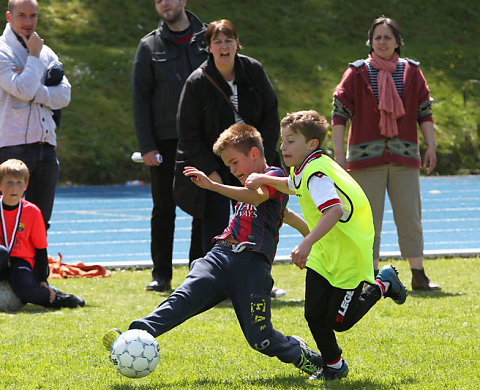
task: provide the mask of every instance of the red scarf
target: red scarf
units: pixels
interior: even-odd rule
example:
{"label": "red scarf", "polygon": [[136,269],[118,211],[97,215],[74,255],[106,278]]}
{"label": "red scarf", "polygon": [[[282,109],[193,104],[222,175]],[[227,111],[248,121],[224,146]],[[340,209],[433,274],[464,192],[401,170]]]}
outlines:
{"label": "red scarf", "polygon": [[381,134],[386,137],[391,138],[398,135],[397,118],[402,117],[405,113],[403,104],[398,94],[392,75],[398,64],[399,57],[397,52],[394,53],[389,60],[383,60],[374,51],[369,55],[370,63],[373,67],[379,70],[378,75],[378,95],[380,115],[380,119],[379,126]]}

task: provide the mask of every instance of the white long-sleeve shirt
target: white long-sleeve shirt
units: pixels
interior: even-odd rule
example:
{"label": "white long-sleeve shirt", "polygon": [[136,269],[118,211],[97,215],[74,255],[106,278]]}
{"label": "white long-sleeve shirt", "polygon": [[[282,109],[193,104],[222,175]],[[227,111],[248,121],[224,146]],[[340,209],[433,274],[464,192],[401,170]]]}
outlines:
{"label": "white long-sleeve shirt", "polygon": [[[43,45],[39,58],[29,55],[26,48],[21,44],[7,22],[2,36],[0,38],[0,147],[43,142],[56,146],[55,122],[52,117],[52,109],[59,109],[65,107],[69,104],[71,95],[71,86],[65,75],[58,86],[45,86],[44,82],[47,68],[51,62],[58,59],[57,55],[47,46]],[[20,74],[13,71],[14,66],[24,69]]]}

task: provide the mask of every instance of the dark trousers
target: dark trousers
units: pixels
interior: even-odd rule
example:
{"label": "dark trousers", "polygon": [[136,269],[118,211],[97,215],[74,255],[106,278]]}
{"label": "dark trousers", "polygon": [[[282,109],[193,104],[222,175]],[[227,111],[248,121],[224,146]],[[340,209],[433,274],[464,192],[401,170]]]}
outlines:
{"label": "dark trousers", "polygon": [[30,176],[29,184],[25,194],[25,199],[37,205],[41,210],[47,229],[48,229],[54,202],[55,190],[59,175],[59,165],[56,154],[55,148],[48,144],[34,143],[32,144],[9,146],[0,148],[0,163],[13,158],[23,161],[27,166],[29,170]]}
{"label": "dark trousers", "polygon": [[35,280],[33,270],[30,264],[25,260],[18,258],[11,258],[10,263],[10,267],[8,279],[10,286],[15,294],[24,304],[31,303],[46,307],[50,307],[49,297],[50,293],[48,287],[42,286]]}
{"label": "dark trousers", "polygon": [[175,222],[175,211],[176,207],[173,197],[173,178],[177,140],[166,140],[157,143],[157,147],[163,158],[163,162],[158,166],[150,167],[151,185],[151,190],[153,205],[151,220],[151,255],[153,264],[152,277],[154,278],[164,277],[168,279],[172,279],[172,257]]}
{"label": "dark trousers", "polygon": [[336,360],[341,356],[342,350],[338,345],[335,335],[335,331],[339,332],[347,330],[360,320],[381,297],[380,288],[376,285],[370,285],[363,289],[363,281],[355,290],[346,290],[334,287],[321,275],[307,267],[305,298],[305,317],[318,348],[327,364]]}
{"label": "dark trousers", "polygon": [[207,196],[204,215],[204,218],[193,218],[192,223],[192,229],[190,251],[189,256],[191,265],[193,260],[205,256],[214,246],[213,238],[216,236],[221,234],[228,225],[229,221],[232,200],[229,199],[215,192],[208,191],[206,195]]}
{"label": "dark trousers", "polygon": [[288,363],[296,363],[300,357],[300,347],[298,341],[291,337],[285,336],[273,328],[271,321],[271,305],[270,292],[273,285],[271,274],[271,266],[264,256],[258,253],[246,250],[238,254],[232,253],[231,248],[216,245],[206,256],[193,262],[192,267],[184,282],[148,316],[134,321],[130,325],[129,329],[143,329],[156,337],[179,325],[188,319],[209,309],[228,298],[230,299],[242,330],[250,346],[260,352],[269,356],[276,356],[282,361]]}

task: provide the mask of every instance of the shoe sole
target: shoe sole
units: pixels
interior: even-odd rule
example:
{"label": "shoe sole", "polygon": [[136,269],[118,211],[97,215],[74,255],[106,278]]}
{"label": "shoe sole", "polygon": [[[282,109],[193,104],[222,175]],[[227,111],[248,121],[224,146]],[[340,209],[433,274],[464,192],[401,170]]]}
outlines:
{"label": "shoe sole", "polygon": [[114,328],[109,330],[104,334],[102,341],[103,344],[108,351],[110,351],[116,339],[120,336],[122,332],[118,329]]}
{"label": "shoe sole", "polygon": [[286,295],[287,294],[285,290],[278,288],[273,288],[271,292],[271,298],[280,298]]}

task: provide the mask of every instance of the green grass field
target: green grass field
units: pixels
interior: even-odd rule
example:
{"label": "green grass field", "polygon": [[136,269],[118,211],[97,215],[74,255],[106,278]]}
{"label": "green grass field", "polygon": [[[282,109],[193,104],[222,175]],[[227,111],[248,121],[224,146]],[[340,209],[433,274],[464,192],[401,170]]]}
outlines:
{"label": "green grass field", "polygon": [[[480,258],[424,260],[429,276],[445,288],[439,292],[424,293],[410,292],[406,304],[399,306],[389,299],[383,299],[351,330],[337,335],[350,369],[350,374],[345,380],[326,383],[317,381],[312,382],[292,365],[285,365],[277,359],[264,356],[249,347],[240,330],[230,303],[225,302],[215,308],[192,319],[157,339],[160,345],[161,359],[155,371],[143,379],[122,378],[109,362],[108,353],[101,343],[102,334],[109,328],[115,326],[125,330],[131,320],[150,313],[167,294],[148,293],[143,289],[150,276],[149,270],[134,271],[130,270],[114,271],[111,278],[54,280],[52,284],[60,289],[83,296],[87,303],[84,308],[53,311],[29,304],[19,313],[0,313],[0,389],[294,389],[307,388],[370,389],[478,389],[480,385],[479,351],[480,315],[480,295],[477,274],[480,264]],[[272,303],[273,325],[285,334],[299,334],[313,347],[313,341],[303,317],[304,272],[289,264],[276,264],[273,268],[274,283],[288,291],[287,296]],[[406,285],[410,289],[410,273],[406,261],[393,261]],[[187,267],[174,268],[174,287],[182,282],[187,272]]]}

